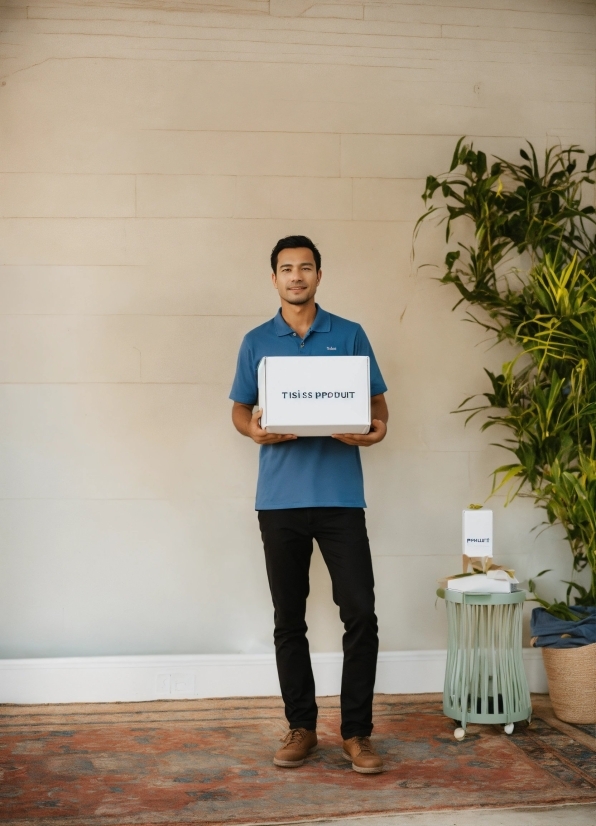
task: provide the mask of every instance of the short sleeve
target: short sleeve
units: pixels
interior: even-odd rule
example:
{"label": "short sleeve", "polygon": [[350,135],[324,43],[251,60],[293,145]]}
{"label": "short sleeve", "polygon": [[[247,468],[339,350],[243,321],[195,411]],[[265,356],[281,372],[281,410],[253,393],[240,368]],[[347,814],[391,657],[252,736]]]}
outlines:
{"label": "short sleeve", "polygon": [[235,377],[229,397],[234,401],[242,404],[253,405],[257,403],[258,397],[258,388],[257,365],[255,365],[252,351],[246,336],[242,342],[239,352],[238,357]]}
{"label": "short sleeve", "polygon": [[354,355],[368,356],[370,360],[370,388],[371,396],[378,395],[387,392],[387,387],[384,381],[375,357],[373,350],[367,337],[362,327],[358,326],[358,328],[355,339],[355,350]]}

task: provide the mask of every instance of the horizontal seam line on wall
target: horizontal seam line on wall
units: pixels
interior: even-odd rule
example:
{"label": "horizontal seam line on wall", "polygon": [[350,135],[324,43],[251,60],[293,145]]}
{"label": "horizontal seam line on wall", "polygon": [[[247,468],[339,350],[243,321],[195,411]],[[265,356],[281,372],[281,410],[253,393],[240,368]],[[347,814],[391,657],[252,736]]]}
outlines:
{"label": "horizontal seam line on wall", "polygon": [[[360,62],[342,62],[338,59],[319,63],[305,60],[293,61],[280,52],[278,60],[273,60],[273,55],[268,55],[268,60],[261,55],[260,63],[267,65],[307,65],[328,66],[341,65],[381,69],[393,69],[417,72],[422,70],[435,71],[435,67],[410,65],[413,61],[424,61],[428,63],[440,63],[445,61],[444,57],[405,55],[399,53],[406,51],[412,52],[421,51],[432,52],[432,47],[421,46],[417,48],[408,46],[395,49],[396,55],[335,55],[339,57],[350,57],[356,60],[363,60],[368,57],[386,61],[403,61],[403,65],[396,65],[385,63],[368,64]],[[569,51],[564,48],[547,50],[531,49],[520,52],[513,50],[494,49],[487,52],[480,50],[470,58],[459,58],[455,50],[448,50],[451,63],[463,66],[468,65],[473,60],[481,65],[497,63],[502,64],[508,62],[501,59],[490,59],[496,54],[524,55],[526,58],[543,56],[549,60],[549,65],[558,65],[549,58],[555,56],[593,55],[594,49],[587,46]],[[97,54],[75,56],[54,56],[16,70],[13,74],[35,67],[49,61],[74,60],[127,60],[146,61],[150,59],[156,62],[185,62],[170,58],[150,58]],[[204,49],[200,54],[209,55],[217,55],[223,61],[243,63],[247,62],[256,63],[236,55],[258,55],[258,52],[223,52]],[[145,51],[189,53],[198,53],[199,49],[179,49],[163,47],[147,47]],[[486,41],[506,44],[517,43],[522,41]],[[188,58],[188,62],[202,62],[200,57]],[[16,46],[21,45],[6,42],[4,46]],[[443,42],[448,41],[457,42],[450,38],[443,38]],[[549,41],[531,41],[531,43],[546,43]],[[8,60],[15,60],[17,56],[4,58]],[[467,54],[472,55],[472,50],[468,50]],[[532,59],[526,63],[536,63]],[[471,42],[465,39],[460,42]],[[137,48],[136,52],[143,51]]]}
{"label": "horizontal seam line on wall", "polygon": [[[453,34],[445,36],[439,33],[407,34],[402,31],[369,33],[365,32],[342,32],[334,30],[308,32],[300,29],[298,34],[305,35],[305,41],[280,36],[264,37],[257,31],[255,36],[227,37],[225,31],[213,36],[201,36],[201,31],[215,31],[209,27],[197,27],[200,31],[187,37],[158,31],[149,35],[121,32],[81,31],[46,31],[40,30],[26,33],[32,39],[40,37],[67,37],[71,35],[79,37],[110,38],[129,39],[133,41],[157,40],[173,42],[177,41],[202,44],[223,43],[240,46],[246,44],[280,46],[300,46],[363,49],[403,49],[409,47],[409,41],[427,41],[429,48],[446,40],[468,42],[475,39]],[[501,27],[500,32],[538,32],[557,35],[571,35],[586,34],[586,30],[543,29],[532,27]],[[445,27],[474,29],[483,28],[496,28],[492,26],[466,26],[462,24],[443,23],[434,25],[437,30]],[[524,41],[510,38],[506,40],[488,38],[474,42],[507,43],[523,43]],[[20,28],[7,26],[3,33],[8,36],[24,34]],[[534,39],[525,41],[527,44],[557,42],[553,39]],[[241,35],[246,33],[246,29],[239,28],[231,30]],[[337,40],[333,43],[325,42],[325,38]],[[309,34],[315,35],[312,40],[307,39]],[[81,23],[81,20],[71,20],[72,23]],[[118,21],[95,21],[100,23]],[[294,34],[297,30],[286,30]],[[178,27],[189,29],[187,25]],[[73,59],[80,59],[75,54]],[[567,45],[564,41],[559,45]]]}
{"label": "horizontal seam line on wall", "polygon": [[[324,43],[317,39],[303,41],[291,39],[262,39],[255,37],[226,38],[225,36],[211,37],[169,35],[164,33],[144,34],[92,31],[71,31],[37,31],[29,34],[30,37],[45,36],[63,37],[67,36],[129,39],[135,41],[176,41],[205,44],[215,43],[237,44],[283,46],[303,46],[336,49],[399,49],[404,47],[400,45],[378,45],[374,43]],[[389,34],[348,33],[333,31],[312,33],[321,36],[352,38],[364,37],[375,38],[398,38],[402,40],[420,40],[437,41],[448,40],[467,41],[476,39],[452,34],[407,34],[403,33]],[[585,31],[558,29],[543,29],[535,27],[501,27],[502,32],[540,32],[558,35],[571,35],[586,34]],[[442,28],[449,26],[453,28],[474,30],[492,28],[491,24],[468,26],[461,24],[444,23],[435,25]],[[480,39],[487,42],[521,42],[516,40],[493,38]],[[531,43],[551,41],[534,39]],[[246,32],[244,28],[235,31]],[[17,33],[13,30],[6,33]]]}
{"label": "horizontal seam line on wall", "polygon": [[[442,132],[438,133],[428,132],[340,131],[335,130],[323,131],[306,131],[247,129],[195,129],[144,127],[133,131],[144,132],[159,132],[183,134],[236,135],[290,135],[294,136],[311,135],[321,136],[392,137],[420,137],[441,139],[446,138],[461,138],[461,132]],[[525,140],[527,135],[503,133],[499,134],[490,134],[471,132],[465,136],[474,139],[517,139]],[[100,175],[105,174],[132,175],[153,174],[186,174],[184,173],[157,173],[132,171],[134,172],[102,173],[85,172],[68,174]],[[256,177],[245,173],[205,173],[211,176]],[[21,172],[16,174],[63,174],[48,172]],[[275,177],[306,177],[293,175],[281,175],[275,172]],[[535,138],[543,137],[543,132],[534,134]],[[336,176],[310,176],[314,177],[338,177]],[[474,109],[481,108],[474,106],[467,106]],[[11,170],[9,174],[15,171]]]}
{"label": "horizontal seam line on wall", "polygon": [[[25,176],[70,177],[116,177],[120,178],[151,177],[177,177],[182,178],[221,179],[254,178],[255,176],[244,173],[213,173],[151,172],[147,173],[129,172],[74,172],[70,171],[64,172],[37,172],[28,170],[24,172],[12,171],[0,172],[0,176],[10,176],[14,175]],[[335,176],[285,175],[266,175],[262,177],[289,179],[298,181],[305,180],[345,180],[352,177],[358,180],[361,176]],[[405,177],[402,180],[426,180],[423,174],[417,178]],[[384,180],[383,176],[377,176],[377,180]],[[321,134],[338,134],[336,133],[317,133]],[[119,217],[135,217],[133,216],[115,216]],[[368,175],[362,179],[367,180]]]}
{"label": "horizontal seam line on wall", "polygon": [[[411,69],[417,72],[424,71],[436,71],[431,67],[413,67],[366,63],[356,63],[336,61],[319,62],[302,60],[303,61],[281,60],[275,61],[262,59],[251,61],[233,58],[229,59],[220,53],[212,52],[219,55],[216,60],[242,64],[243,63],[265,65],[269,66],[292,65],[303,67],[306,65],[323,67],[332,66],[355,66],[361,68],[376,68]],[[43,64],[51,59],[62,60],[74,60],[79,58],[63,57],[65,58],[49,58],[38,63],[10,71],[0,76],[0,78],[9,78],[22,72]],[[126,56],[120,57],[108,57],[100,55],[88,55],[81,59],[106,60],[119,60],[131,62],[147,62],[147,58],[135,58]],[[203,58],[191,58],[185,61],[169,60],[165,58],[155,58],[153,63],[166,62],[172,63],[177,62],[203,62]],[[559,52],[562,56],[588,55],[593,57],[593,50],[578,51],[572,52]],[[501,64],[505,61],[494,61],[480,56],[477,61],[489,64]],[[460,61],[464,64],[469,61]]]}
{"label": "horizontal seam line on wall", "polygon": [[[272,22],[271,16],[257,16],[238,13],[234,15],[251,20],[258,20],[257,26],[245,27],[241,23],[225,25],[223,20],[211,24],[207,21],[185,21],[178,23],[164,18],[162,21],[145,19],[72,16],[74,17],[28,16],[24,18],[3,18],[7,20],[25,20],[56,24],[65,23],[99,25],[105,22],[131,26],[143,26],[152,25],[158,27],[194,29],[206,29],[224,32],[265,31],[282,36],[287,33],[300,33],[318,35],[332,34],[355,37],[362,36],[373,37],[377,36],[432,37],[432,35],[405,35],[397,31],[388,35],[380,31],[367,31],[362,29],[371,25],[380,29],[384,25],[396,27],[407,26],[432,29],[448,26],[460,28],[487,28],[498,27],[505,30],[562,32],[572,34],[577,33],[576,30],[541,28],[535,25],[525,26],[509,26],[488,21],[472,25],[463,22],[402,20],[400,21],[365,18],[353,18],[351,30],[344,27],[344,31],[331,28],[334,24],[329,22],[325,28],[325,21],[347,20],[333,16],[317,18],[322,24],[314,27],[312,18],[299,16],[292,19],[303,25],[292,27],[288,25],[262,25],[266,22]],[[594,19],[594,13],[532,11],[537,16],[559,16],[579,23],[582,19]],[[489,9],[483,7],[450,6],[446,8],[468,12],[505,12],[512,15],[527,14],[527,10],[511,9]],[[186,13],[177,8],[176,13]],[[310,27],[303,23],[311,23]]]}
{"label": "horizontal seam line on wall", "polygon": [[[258,21],[257,25],[267,22],[271,31],[288,30],[284,19],[257,10],[239,9],[218,10],[213,6],[208,9],[202,8],[188,9],[180,8],[172,9],[156,8],[151,10],[154,18],[161,16],[164,21],[169,14],[184,15],[198,19],[202,14],[206,18],[216,18],[211,25],[215,28],[226,28],[235,27],[225,25],[229,21],[239,17],[245,20]],[[467,12],[471,11],[492,12],[509,12],[515,14],[524,14],[575,17],[594,17],[594,12],[530,10],[506,7],[466,6],[461,6],[456,3],[443,6],[428,6],[427,8],[437,8],[456,9]],[[315,18],[300,15],[290,18],[300,23],[314,25],[319,21],[322,25],[328,20],[341,20],[354,25],[361,23],[370,25],[387,23],[397,25],[401,24],[422,25],[441,25],[425,21],[397,21],[369,18],[320,17]],[[39,16],[34,15],[15,19],[72,20],[104,20],[98,17],[86,18],[77,17],[73,18],[54,17],[44,16],[40,11]],[[354,5],[369,8],[379,7],[378,2],[363,1]],[[398,2],[402,8],[418,7],[414,2]],[[116,22],[126,22],[129,18],[123,17],[112,19]],[[149,16],[142,22],[157,22]],[[171,25],[189,25],[186,23],[171,23]],[[25,6],[28,15],[32,6]],[[583,5],[591,5],[583,0]],[[308,30],[305,25],[300,29]],[[209,27],[209,22],[202,27]],[[130,8],[131,13],[137,10]],[[123,8],[124,13],[129,9]],[[197,25],[204,25],[198,21]]]}
{"label": "horizontal seam line on wall", "polygon": [[[215,496],[201,495],[186,497],[182,496],[162,497],[97,497],[67,496],[55,497],[33,496],[28,497],[24,496],[0,497],[0,501],[90,501],[95,502],[128,501],[175,502],[192,502],[217,499],[227,500],[234,499],[254,501],[254,493],[243,496],[235,496],[227,495],[219,497]],[[422,554],[417,553],[403,554],[373,554],[390,558],[402,556],[413,557],[423,556],[440,558],[450,556],[461,557],[461,550],[454,550],[454,552]],[[445,451],[424,450],[420,449],[416,451],[396,451],[398,454],[412,452],[420,454],[425,453],[445,453]],[[452,453],[466,454],[467,450],[452,451]],[[497,497],[503,499],[504,495]]]}
{"label": "horizontal seam line on wall", "polygon": [[[145,221],[158,221],[162,222],[173,221],[202,221],[206,222],[223,221],[250,221],[271,222],[288,221],[338,223],[344,224],[359,223],[400,224],[416,224],[416,215],[409,219],[396,220],[390,219],[334,218],[319,218],[311,216],[282,216],[259,218],[224,216],[219,217],[207,216],[183,216],[173,217],[161,216],[121,217],[99,216],[86,217],[66,216],[14,216],[12,217],[0,217],[0,222],[5,221],[56,221],[82,222],[87,221],[122,221],[134,221],[139,223]],[[77,263],[48,262],[46,266],[77,266]],[[3,266],[28,266],[28,262],[21,262],[10,264],[4,262]],[[125,261],[118,266],[126,266]],[[145,266],[154,266],[148,262]],[[93,266],[89,262],[85,262],[89,266]],[[193,266],[198,266],[193,262]]]}
{"label": "horizontal seam line on wall", "polygon": [[[294,216],[282,216],[274,218],[253,219],[249,219],[239,216],[133,216],[141,220],[144,218],[148,220],[188,220],[192,219],[211,220],[222,220],[226,219],[231,221],[242,220],[265,220],[292,221],[315,221],[318,223],[327,223],[331,221],[336,221],[362,223],[408,224],[415,223],[413,218],[406,219],[392,218],[382,219],[357,217],[353,218],[324,218],[313,216],[296,217]],[[8,220],[15,220],[21,218],[25,220],[75,220],[76,216],[33,216],[8,216],[0,217],[0,222],[5,219]],[[107,216],[92,216],[92,219],[102,220]]]}
{"label": "horizontal seam line on wall", "polygon": [[[586,28],[576,29],[567,29],[555,24],[555,28],[533,24],[529,26],[497,24],[486,21],[472,24],[445,21],[430,23],[421,23],[409,21],[376,21],[378,31],[363,30],[366,24],[374,21],[358,21],[352,29],[337,29],[333,26],[310,28],[304,26],[279,28],[214,25],[166,22],[104,18],[83,18],[38,17],[27,19],[37,25],[28,25],[15,18],[3,18],[6,34],[27,34],[31,37],[46,36],[85,35],[99,37],[120,37],[145,39],[192,40],[237,43],[247,42],[280,44],[313,45],[312,41],[330,37],[364,41],[363,45],[374,45],[374,39],[413,39],[436,40],[442,39],[441,31],[445,28],[474,31],[480,29],[492,29],[505,36],[511,32],[535,32],[567,35],[586,34]],[[559,15],[568,18],[577,17],[576,23],[593,20],[595,15],[570,15]],[[112,29],[130,29],[124,32],[112,31],[100,31],[104,23],[113,24]],[[154,28],[153,34],[138,34],[135,30]],[[201,37],[201,33],[206,31],[214,36]],[[306,44],[292,38],[304,37]],[[68,27],[80,25],[83,31]],[[189,37],[182,36],[183,31],[189,31]],[[454,39],[470,39],[456,35]],[[358,47],[358,43],[350,43],[353,47]],[[42,29],[46,24],[50,30]]]}
{"label": "horizontal seam line on wall", "polygon": [[230,387],[227,383],[212,381],[198,381],[194,382],[186,381],[149,381],[139,379],[135,381],[87,381],[83,380],[79,381],[25,381],[21,382],[13,381],[0,381],[0,387],[9,386],[97,386],[118,386],[122,385],[131,386],[143,386],[147,385],[166,386],[207,386],[212,387],[223,386]]}
{"label": "horizontal seam line on wall", "polygon": [[[351,48],[357,49],[362,47],[345,45],[307,44],[289,43],[276,45],[307,45],[321,47],[321,52],[305,53],[300,60],[300,53],[288,54],[281,52],[263,54],[256,50],[245,49],[222,51],[215,48],[191,49],[174,49],[163,46],[147,48],[146,50],[214,55],[220,60],[229,60],[240,63],[245,62],[242,56],[255,55],[260,57],[259,64],[277,64],[281,62],[291,65],[334,65],[341,62],[340,58],[350,58],[361,61],[371,58],[378,60],[433,60],[433,58],[419,58],[399,55],[406,47],[393,47],[395,55],[353,54],[345,54],[335,50]],[[127,55],[108,55],[104,54],[95,55],[51,56],[19,71],[37,66],[49,61],[82,60],[133,60],[148,61],[146,57],[134,57]],[[475,41],[471,38],[462,38],[444,36],[436,39],[441,41],[463,44],[471,42],[479,42],[496,45],[518,43],[523,41],[488,39]],[[552,45],[558,47],[552,54],[563,55],[592,54],[594,49],[588,45],[566,50],[567,43],[553,41]],[[71,33],[79,37],[115,37],[137,40],[140,38],[121,35],[97,35],[82,33]],[[481,63],[496,62],[489,59],[490,52],[478,50],[477,60]],[[383,64],[350,63],[346,61],[345,65],[360,65],[375,68],[386,68]],[[422,66],[416,67],[405,66],[387,66],[387,68],[414,68],[418,71],[433,70]],[[305,58],[310,57],[315,58],[327,54],[331,59],[322,63]],[[178,62],[173,59],[156,57],[154,62]],[[551,44],[550,40],[534,40],[529,42]],[[141,48],[132,47],[128,47],[134,53],[143,52]],[[546,54],[550,56],[551,52],[530,51],[530,54]],[[391,51],[386,47],[378,47],[366,46],[367,49],[377,48]],[[189,62],[200,61],[200,57],[189,58]],[[165,38],[144,38],[148,40],[160,40]],[[46,33],[47,38],[55,33]],[[459,61],[455,57],[453,62],[467,62]],[[186,42],[192,41],[180,38]],[[210,43],[215,41],[200,41]]]}
{"label": "horizontal seam line on wall", "polygon": [[48,317],[55,318],[64,317],[68,318],[75,317],[145,317],[168,318],[183,318],[187,317],[208,318],[270,318],[269,314],[265,312],[261,313],[231,314],[203,313],[93,313],[83,313],[0,313],[0,317]]}
{"label": "horizontal seam line on wall", "polygon": [[[194,496],[150,497],[106,497],[60,496],[56,497],[38,496],[0,496],[0,501],[96,501],[100,502],[109,501],[122,501],[191,502],[218,499],[228,500],[234,499],[254,501],[254,493],[248,493],[243,496],[234,496],[230,495],[218,496],[203,494]],[[427,449],[409,450],[398,450],[394,452],[399,455],[407,453],[424,454],[458,454],[465,455],[468,451],[464,449],[455,451],[446,451]],[[461,549],[446,553],[434,553],[426,554],[412,553],[404,555],[415,557],[420,555],[432,557],[461,556]],[[396,556],[402,556],[402,554],[375,554],[379,556],[384,556],[392,558]],[[505,498],[505,494],[496,496],[500,499]],[[371,510],[370,506],[367,510]]]}
{"label": "horizontal seam line on wall", "polygon": [[[233,134],[295,135],[313,135],[322,136],[331,135],[335,136],[406,137],[453,138],[461,137],[461,132],[446,133],[416,132],[388,132],[328,131],[324,132],[316,131],[266,130],[217,129],[183,129],[146,127],[137,131],[177,133],[201,133],[218,135]],[[465,137],[481,139],[512,138],[525,140],[527,135],[507,134],[495,135],[491,134],[469,133]],[[535,137],[541,137],[542,133],[537,133]],[[125,174],[144,174],[142,173],[121,173]],[[475,109],[480,107],[467,106]],[[301,176],[286,176],[290,177],[303,177]]]}

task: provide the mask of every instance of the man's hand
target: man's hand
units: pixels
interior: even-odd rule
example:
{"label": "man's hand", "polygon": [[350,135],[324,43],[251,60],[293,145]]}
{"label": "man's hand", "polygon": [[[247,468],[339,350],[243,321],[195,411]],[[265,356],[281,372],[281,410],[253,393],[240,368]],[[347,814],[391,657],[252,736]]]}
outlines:
{"label": "man's hand", "polygon": [[251,438],[258,444],[272,444],[297,439],[297,436],[288,434],[277,434],[269,433],[265,430],[261,428],[260,419],[263,411],[259,409],[254,412],[248,425],[248,431],[247,435]]}
{"label": "man's hand", "polygon": [[288,434],[275,434],[269,433],[260,426],[260,418],[262,414],[262,410],[256,410],[253,414],[251,406],[234,402],[232,413],[233,422],[237,430],[242,434],[251,438],[258,444],[273,444],[297,439],[297,436]]}
{"label": "man's hand", "polygon": [[335,434],[331,437],[346,444],[361,447],[367,447],[382,441],[387,432],[387,425],[381,419],[372,419],[371,429],[368,434]]}
{"label": "man's hand", "polygon": [[371,429],[368,434],[334,434],[333,438],[352,446],[367,447],[377,443],[383,440],[387,432],[387,423],[389,414],[384,394],[379,394],[371,397],[371,414],[372,418]]}

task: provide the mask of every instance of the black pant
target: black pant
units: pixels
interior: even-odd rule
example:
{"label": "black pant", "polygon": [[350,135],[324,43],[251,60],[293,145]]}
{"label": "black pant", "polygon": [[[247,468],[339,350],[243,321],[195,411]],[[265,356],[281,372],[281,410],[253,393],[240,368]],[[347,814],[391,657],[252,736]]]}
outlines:
{"label": "black pant", "polygon": [[264,546],[269,583],[274,607],[276,661],[286,715],[291,728],[315,729],[317,717],[314,682],[306,633],[305,611],[309,587],[309,567],[313,548],[312,539],[316,539],[331,576],[334,602],[338,605],[345,630],[343,641],[344,658],[341,689],[341,732],[344,739],[356,736],[369,736],[372,730],[372,705],[378,647],[377,620],[374,609],[374,582],[370,551],[363,508],[297,508],[277,510],[261,510],[258,515]]}

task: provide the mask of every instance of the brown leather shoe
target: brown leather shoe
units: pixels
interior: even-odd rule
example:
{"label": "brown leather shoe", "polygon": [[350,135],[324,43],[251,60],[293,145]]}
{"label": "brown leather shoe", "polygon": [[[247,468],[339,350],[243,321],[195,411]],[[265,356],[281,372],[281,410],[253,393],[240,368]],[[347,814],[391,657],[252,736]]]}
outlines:
{"label": "brown leather shoe", "polygon": [[282,740],[284,744],[275,754],[273,761],[276,766],[292,768],[301,766],[304,762],[309,753],[315,750],[317,746],[317,736],[315,731],[311,731],[304,728],[298,728],[296,729],[290,729]]}
{"label": "brown leather shoe", "polygon": [[370,737],[356,736],[343,741],[344,753],[344,757],[352,762],[352,769],[360,773],[370,774],[383,772],[383,760],[375,751],[370,741]]}

